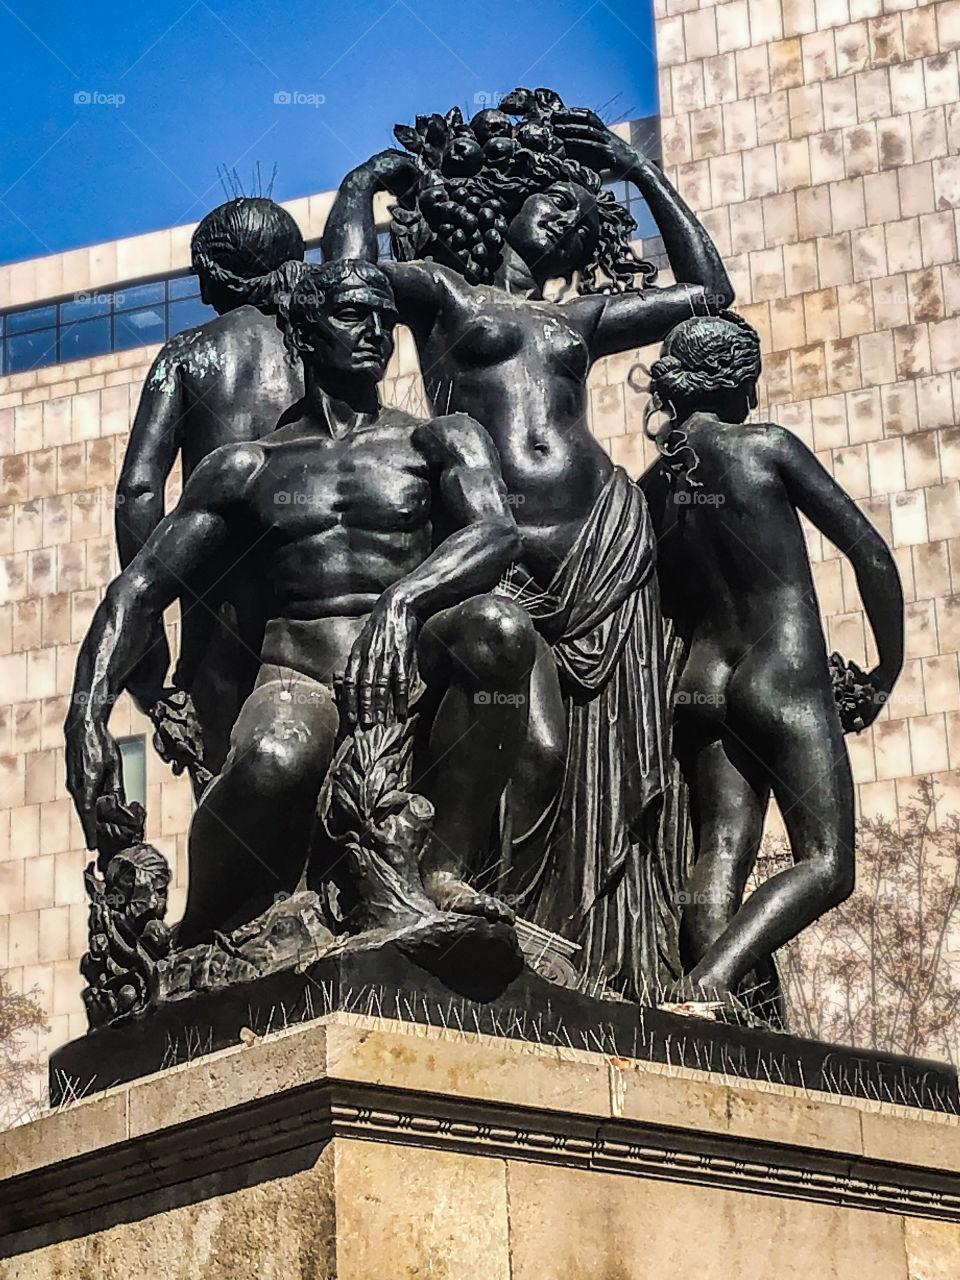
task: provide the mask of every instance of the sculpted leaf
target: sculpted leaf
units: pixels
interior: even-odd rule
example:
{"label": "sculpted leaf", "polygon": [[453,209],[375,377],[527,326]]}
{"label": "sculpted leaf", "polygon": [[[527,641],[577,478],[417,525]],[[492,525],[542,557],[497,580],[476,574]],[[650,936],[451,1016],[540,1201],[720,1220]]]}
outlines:
{"label": "sculpted leaf", "polygon": [[423,139],[416,129],[407,125],[396,124],[393,131],[395,138],[409,151],[414,154],[420,154],[423,148]]}

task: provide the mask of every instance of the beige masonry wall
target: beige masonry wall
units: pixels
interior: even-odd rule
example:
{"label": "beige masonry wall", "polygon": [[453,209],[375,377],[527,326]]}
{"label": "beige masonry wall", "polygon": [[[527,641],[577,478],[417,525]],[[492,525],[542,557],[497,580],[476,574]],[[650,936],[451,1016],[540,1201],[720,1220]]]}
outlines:
{"label": "beige masonry wall", "polygon": [[[892,542],[906,587],[908,663],[895,697],[872,731],[849,740],[862,809],[891,814],[912,794],[917,774],[933,772],[944,786],[946,807],[960,809],[960,261],[957,249],[960,202],[960,0],[919,7],[840,0],[731,0],[715,5],[657,0],[664,166],[713,233],[735,279],[739,308],[762,332],[765,363],[761,414],[796,430]],[[140,386],[157,348],[144,348],[0,379],[0,965],[17,988],[38,987],[52,1027],[37,1045],[41,1054],[85,1030],[77,963],[85,947],[84,849],[63,783],[62,729],[78,643],[114,566],[112,493]],[[0,308],[93,289],[188,266],[189,227],[0,268]],[[654,353],[632,351],[600,363],[591,377],[591,423],[616,460],[636,476],[652,457],[641,431],[643,401],[625,383],[631,364]],[[148,835],[175,868],[170,916],[177,919],[185,894],[190,791],[147,751]],[[855,585],[847,564],[811,532],[818,588],[831,645],[862,664],[873,660]],[[389,401],[416,406],[421,384],[410,338],[402,331],[385,390]],[[331,200],[328,193],[289,204],[308,239],[318,236]],[[147,725],[123,699],[113,714],[114,733],[147,733]]]}

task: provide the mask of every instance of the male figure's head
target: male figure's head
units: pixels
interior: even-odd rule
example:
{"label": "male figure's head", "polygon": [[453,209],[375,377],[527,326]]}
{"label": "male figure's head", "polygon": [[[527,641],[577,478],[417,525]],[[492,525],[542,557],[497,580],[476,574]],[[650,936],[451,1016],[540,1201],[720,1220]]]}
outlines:
{"label": "male figure's head", "polygon": [[303,238],[295,221],[287,211],[271,199],[241,197],[220,205],[205,216],[194,232],[191,243],[193,269],[199,278],[202,299],[221,314],[248,303],[266,311],[275,310],[283,287],[281,268],[288,262],[302,262],[305,252]]}
{"label": "male figure's head", "polygon": [[321,384],[365,384],[372,389],[382,378],[394,347],[393,331],[398,319],[393,290],[385,273],[374,264],[352,260],[341,260],[305,268],[283,313],[283,329],[288,348],[302,358],[306,372]]}
{"label": "male figure's head", "polygon": [[695,317],[682,321],[669,332],[663,344],[660,358],[652,365],[650,391],[656,404],[670,412],[678,424],[696,412],[712,413],[725,422],[743,422],[757,403],[756,385],[761,371],[760,341],[756,330],[741,317],[731,311],[719,315]]}

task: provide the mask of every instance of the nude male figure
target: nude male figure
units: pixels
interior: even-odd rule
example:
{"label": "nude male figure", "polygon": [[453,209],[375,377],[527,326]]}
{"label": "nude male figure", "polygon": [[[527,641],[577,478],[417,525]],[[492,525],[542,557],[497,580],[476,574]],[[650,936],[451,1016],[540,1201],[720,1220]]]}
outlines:
{"label": "nude male figure", "polygon": [[67,734],[68,785],[93,848],[99,797],[122,795],[117,749],[105,728],[110,706],[149,643],[150,628],[202,566],[225,555],[272,590],[256,685],[240,711],[223,771],[203,795],[190,832],[190,884],[178,944],[186,947],[255,918],[280,891],[292,892],[304,869],[317,796],[335,746],[340,720],[333,684],[342,676],[348,728],[407,715],[415,667],[425,683],[414,768],[417,791],[433,803],[437,817],[420,859],[424,889],[439,907],[508,919],[511,913],[463,883],[469,867],[485,848],[499,796],[516,761],[526,728],[527,687],[535,653],[535,633],[526,613],[511,601],[485,594],[521,549],[494,447],[480,425],[461,413],[424,421],[380,404],[376,389],[392,349],[396,307],[387,277],[373,264],[340,262],[306,270],[290,301],[288,338],[304,359],[306,393],[271,438],[219,448],[195,470],[178,505],[109,588],[81,649]]}

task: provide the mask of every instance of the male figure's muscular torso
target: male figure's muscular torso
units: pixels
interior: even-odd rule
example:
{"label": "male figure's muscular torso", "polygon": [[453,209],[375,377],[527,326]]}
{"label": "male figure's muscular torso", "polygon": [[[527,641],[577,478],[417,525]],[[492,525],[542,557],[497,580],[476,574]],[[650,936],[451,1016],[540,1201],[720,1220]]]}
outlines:
{"label": "male figure's muscular torso", "polygon": [[289,666],[326,682],[342,670],[362,624],[384,589],[418,568],[447,531],[434,524],[438,508],[435,492],[447,425],[457,423],[457,416],[424,422],[398,410],[386,409],[375,419],[339,439],[302,419],[280,429],[268,440],[223,447],[199,468],[186,498],[226,522],[232,536],[241,535],[246,551],[237,558],[238,570],[269,586],[268,620],[262,655],[263,661]]}

